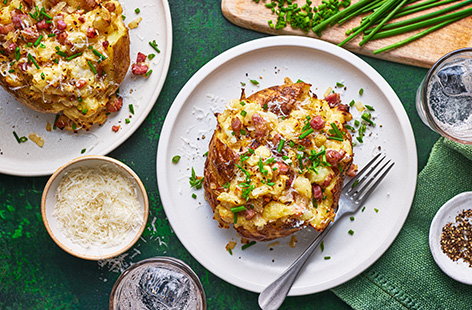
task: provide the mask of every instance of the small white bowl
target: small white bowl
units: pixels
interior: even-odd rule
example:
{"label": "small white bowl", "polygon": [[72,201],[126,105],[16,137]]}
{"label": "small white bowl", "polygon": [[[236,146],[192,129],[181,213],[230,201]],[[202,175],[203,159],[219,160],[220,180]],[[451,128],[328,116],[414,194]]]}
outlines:
{"label": "small white bowl", "polygon": [[435,261],[442,271],[449,276],[454,279],[465,284],[472,285],[472,268],[466,263],[461,260],[455,261],[451,259],[442,251],[440,241],[441,240],[442,228],[448,223],[455,223],[455,218],[460,212],[471,208],[472,198],[472,192],[465,192],[460,194],[459,194],[448,201],[439,209],[432,221],[429,234],[429,246]]}
{"label": "small white bowl", "polygon": [[[98,260],[116,257],[131,248],[141,235],[146,225],[149,211],[149,205],[147,193],[144,186],[136,173],[127,166],[121,162],[112,158],[105,156],[91,155],[93,156],[82,156],[71,161],[56,170],[49,179],[42,194],[41,207],[42,218],[45,226],[50,236],[59,247],[70,254],[83,259],[92,260]],[[102,246],[94,246],[86,247],[71,241],[60,228],[60,224],[53,214],[56,202],[56,190],[62,178],[66,172],[72,169],[82,167],[95,167],[105,165],[129,176],[137,190],[137,197],[143,212],[143,225],[136,231],[131,232],[121,243],[115,246],[104,247]]]}

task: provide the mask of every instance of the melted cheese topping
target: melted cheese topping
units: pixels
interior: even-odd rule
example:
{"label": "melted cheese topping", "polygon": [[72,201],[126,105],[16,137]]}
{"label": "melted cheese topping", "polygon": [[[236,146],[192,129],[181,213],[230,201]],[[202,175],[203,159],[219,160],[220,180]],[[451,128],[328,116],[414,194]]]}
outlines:
{"label": "melted cheese topping", "polygon": [[[339,109],[330,107],[327,101],[308,96],[295,104],[288,116],[274,114],[272,109],[268,109],[255,102],[235,100],[228,105],[226,110],[217,116],[218,126],[215,136],[237,153],[235,175],[225,191],[217,197],[219,204],[215,210],[216,218],[228,224],[234,223],[234,215],[230,208],[243,205],[255,211],[256,215],[248,220],[245,216],[238,216],[234,227],[242,226],[250,230],[254,228],[261,231],[267,224],[277,221],[295,220],[301,225],[309,224],[317,229],[322,229],[334,218],[336,205],[334,205],[333,190],[346,164],[352,156],[352,143],[347,132],[342,141],[331,140],[333,124],[345,133],[344,124],[351,119],[351,115]],[[264,144],[252,149],[255,137],[256,126],[252,117],[257,113],[262,118],[267,129]],[[309,122],[316,115],[321,116],[325,122],[324,128],[309,134],[303,143],[299,137],[306,129],[311,129]],[[326,161],[326,152],[329,150],[344,152],[343,158],[335,168]],[[235,118],[239,119],[244,128],[242,134],[233,132],[232,122]],[[317,184],[321,186],[323,193],[323,199],[314,199],[312,187]],[[292,176],[279,172],[278,162],[287,165],[292,172]],[[278,152],[279,140],[285,141],[282,151]]]}
{"label": "melted cheese topping", "polygon": [[85,246],[114,246],[120,244],[130,232],[137,231],[144,221],[143,210],[138,201],[136,189],[130,179],[113,169],[104,166],[97,169],[87,168],[78,168],[70,171],[62,178],[56,192],[56,204],[53,212],[66,236],[75,243]]}

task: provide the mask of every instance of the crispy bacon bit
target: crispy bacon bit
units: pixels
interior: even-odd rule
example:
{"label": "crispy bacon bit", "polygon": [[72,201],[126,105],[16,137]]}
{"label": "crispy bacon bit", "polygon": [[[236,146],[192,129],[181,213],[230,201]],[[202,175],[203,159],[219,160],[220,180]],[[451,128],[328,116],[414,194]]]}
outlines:
{"label": "crispy bacon bit", "polygon": [[119,111],[122,107],[123,103],[123,98],[121,97],[115,96],[117,97],[112,97],[108,103],[106,105],[106,110],[111,113]]}
{"label": "crispy bacon bit", "polygon": [[97,2],[94,0],[85,0],[86,8],[89,8],[87,9],[91,10],[97,6]]}
{"label": "crispy bacon bit", "polygon": [[333,174],[329,174],[325,179],[321,185],[324,189],[325,188],[330,184],[334,177],[334,175]]}
{"label": "crispy bacon bit", "polygon": [[102,44],[103,48],[106,48],[104,49],[108,48],[109,44],[109,42],[107,41],[103,41]]}
{"label": "crispy bacon bit", "polygon": [[336,93],[334,93],[327,95],[324,99],[326,100],[331,108],[337,105],[341,102],[340,98],[340,94]]}
{"label": "crispy bacon bit", "polygon": [[323,194],[321,186],[317,184],[313,184],[312,186],[313,198],[316,200],[321,200],[323,198]]}
{"label": "crispy bacon bit", "polygon": [[108,3],[104,3],[106,4],[104,5],[106,9],[110,12],[114,12],[116,8],[115,4],[111,2],[106,2]]}
{"label": "crispy bacon bit", "polygon": [[256,137],[262,137],[266,135],[267,130],[267,126],[266,122],[263,117],[261,117],[258,113],[254,113],[252,117],[252,119],[255,129],[255,133]]}
{"label": "crispy bacon bit", "polygon": [[320,130],[324,128],[325,124],[325,120],[319,115],[317,115],[313,117],[310,122],[310,126],[315,130]]}
{"label": "crispy bacon bit", "polygon": [[136,62],[139,63],[145,62],[145,61],[147,57],[148,56],[140,52],[138,52]]}
{"label": "crispy bacon bit", "polygon": [[11,53],[14,52],[17,46],[17,44],[15,43],[10,43],[6,48],[7,52]]}
{"label": "crispy bacon bit", "polygon": [[68,125],[69,121],[69,120],[66,116],[62,115],[60,115],[56,120],[54,124],[54,126],[62,130],[63,129]]}
{"label": "crispy bacon bit", "polygon": [[336,165],[344,156],[346,151],[342,150],[340,152],[331,149],[326,151],[326,158],[329,164],[330,163],[332,165]]}
{"label": "crispy bacon bit", "polygon": [[68,40],[67,41],[68,34],[65,32],[60,32],[62,33],[58,33],[56,37],[58,42],[62,44],[62,45],[66,44]]}
{"label": "crispy bacon bit", "polygon": [[287,174],[289,170],[289,166],[283,162],[276,162],[275,165],[280,174]]}
{"label": "crispy bacon bit", "polygon": [[244,215],[246,220],[251,220],[256,214],[256,212],[252,209],[248,209],[244,211]]}
{"label": "crispy bacon bit", "polygon": [[79,16],[78,20],[82,23],[86,22],[85,21],[85,17],[82,15],[80,16]]}
{"label": "crispy bacon bit", "polygon": [[14,31],[15,28],[13,24],[11,22],[10,24],[4,25],[5,26],[1,25],[0,26],[0,34],[5,35],[12,31]]}
{"label": "crispy bacon bit", "polygon": [[36,24],[37,29],[40,30],[46,30],[50,28],[51,26],[52,25],[48,23],[47,24],[45,20],[42,20]]}
{"label": "crispy bacon bit", "polygon": [[86,36],[89,38],[94,38],[98,35],[97,31],[93,28],[89,27],[87,30]]}
{"label": "crispy bacon bit", "polygon": [[25,1],[30,7],[33,3],[33,0],[25,0]]}
{"label": "crispy bacon bit", "polygon": [[310,139],[310,138],[307,137],[299,141],[299,145],[300,144],[306,147],[311,147],[313,143],[312,142]]}
{"label": "crispy bacon bit", "polygon": [[148,65],[144,64],[133,64],[132,67],[132,73],[135,75],[145,75],[149,68]]}
{"label": "crispy bacon bit", "polygon": [[112,127],[112,131],[114,132],[118,132],[119,131],[121,126],[117,125],[113,126]]}
{"label": "crispy bacon bit", "polygon": [[281,135],[277,133],[277,135],[276,133],[272,139],[272,142],[273,146],[277,147],[282,137]]}
{"label": "crispy bacon bit", "polygon": [[348,105],[344,104],[339,104],[337,107],[338,110],[344,112],[349,112],[350,108]]}
{"label": "crispy bacon bit", "polygon": [[240,134],[239,133],[242,128],[242,124],[241,120],[237,117],[234,117],[231,122],[231,126],[233,130],[236,134]]}
{"label": "crispy bacon bit", "polygon": [[352,177],[356,176],[358,171],[358,166],[355,164],[351,164],[349,168],[346,173],[347,176]]}
{"label": "crispy bacon bit", "polygon": [[82,79],[81,79],[77,81],[76,82],[76,87],[80,89],[84,87],[87,83],[87,81]]}
{"label": "crispy bacon bit", "polygon": [[61,31],[62,31],[66,30],[67,26],[67,25],[64,20],[60,19],[56,21],[56,28]]}

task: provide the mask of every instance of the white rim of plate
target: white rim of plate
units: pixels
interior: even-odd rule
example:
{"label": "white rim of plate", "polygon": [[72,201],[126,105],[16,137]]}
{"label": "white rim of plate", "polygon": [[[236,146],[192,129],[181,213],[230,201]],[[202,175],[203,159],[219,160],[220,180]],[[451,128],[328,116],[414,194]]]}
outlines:
{"label": "white rim of plate", "polygon": [[[182,237],[178,220],[170,208],[165,208],[166,205],[171,206],[172,202],[166,194],[169,190],[169,186],[166,182],[168,174],[165,168],[169,158],[167,146],[169,142],[172,127],[181,109],[194,89],[208,76],[225,63],[245,54],[272,47],[300,47],[313,49],[340,58],[356,67],[378,85],[385,95],[398,118],[400,126],[405,135],[406,145],[405,153],[411,156],[411,165],[415,168],[407,172],[411,175],[405,179],[413,181],[405,184],[407,189],[404,193],[405,197],[409,197],[409,211],[413,200],[416,187],[417,173],[417,151],[412,128],[407,115],[400,100],[391,87],[379,73],[359,57],[340,47],[318,39],[298,36],[274,36],[254,40],[235,46],[212,59],[194,74],[181,90],[175,99],[166,117],[160,136],[157,155],[156,165],[157,181],[163,207],[170,224],[180,241],[195,259],[208,270],[225,281],[238,287],[254,292],[259,293],[265,288],[242,279],[229,276],[218,265],[207,259],[193,255],[198,251],[197,246]],[[406,219],[409,212],[404,215],[398,219],[391,233],[370,257],[360,264],[359,268],[352,270],[343,276],[326,282],[321,285],[312,286],[296,287],[296,282],[287,296],[297,296],[310,294],[323,291],[332,288],[348,281],[358,275],[372,265],[387,250],[399,233]]]}
{"label": "white rim of plate", "polygon": [[[166,79],[170,65],[173,41],[172,34],[172,22],[168,0],[158,0],[163,4],[166,24],[166,35],[167,39],[165,53],[166,56],[162,66],[162,77],[157,84],[151,99],[152,103],[145,108],[140,118],[135,119],[133,126],[130,130],[101,152],[89,155],[105,155],[111,152],[127,140],[141,125],[147,117],[154,106],[162,89]],[[45,176],[50,175],[59,167],[52,168],[40,169],[34,172],[21,171],[16,169],[11,169],[5,168],[0,173],[17,176]]]}
{"label": "white rim of plate", "polygon": [[446,223],[455,222],[455,218],[461,210],[467,209],[466,203],[472,199],[472,192],[465,192],[455,196],[449,200],[438,210],[431,223],[429,234],[429,246],[433,257],[436,263],[445,274],[457,281],[465,284],[472,285],[472,268],[466,266],[464,262],[460,261],[453,261],[442,252],[440,244],[442,228]]}

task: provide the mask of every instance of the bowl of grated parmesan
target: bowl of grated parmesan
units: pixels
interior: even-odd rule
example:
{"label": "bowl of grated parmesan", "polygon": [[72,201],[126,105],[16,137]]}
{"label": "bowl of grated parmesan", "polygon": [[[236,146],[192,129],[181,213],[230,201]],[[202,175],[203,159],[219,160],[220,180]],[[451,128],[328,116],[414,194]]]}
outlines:
{"label": "bowl of grated parmesan", "polygon": [[70,254],[80,258],[91,260],[99,260],[117,256],[131,248],[141,235],[146,225],[149,209],[149,204],[146,190],[140,179],[134,171],[118,160],[105,156],[83,156],[69,162],[55,171],[48,181],[43,192],[41,203],[41,211],[44,224],[50,236],[59,247]]}

